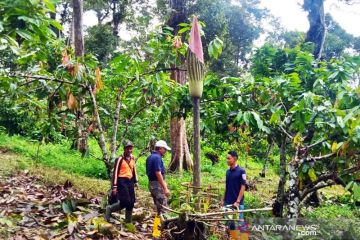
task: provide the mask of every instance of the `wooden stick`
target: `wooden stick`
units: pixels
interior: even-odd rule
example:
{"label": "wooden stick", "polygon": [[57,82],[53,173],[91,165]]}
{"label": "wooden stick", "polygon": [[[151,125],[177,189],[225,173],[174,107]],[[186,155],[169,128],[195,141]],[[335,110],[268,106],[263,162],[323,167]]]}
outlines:
{"label": "wooden stick", "polygon": [[181,212],[173,210],[163,205],[162,204],[162,208],[168,211],[178,214],[183,214]]}
{"label": "wooden stick", "polygon": [[[186,214],[190,217],[193,217],[198,218],[215,216],[222,215],[227,215],[239,213],[252,212],[268,211],[272,211],[272,208],[268,207],[265,208],[256,209],[252,209],[239,210],[229,211],[219,212],[200,214]],[[162,205],[163,208],[168,211],[178,214],[182,214],[181,212],[173,210],[167,207]]]}
{"label": "wooden stick", "polygon": [[267,208],[255,209],[253,209],[237,210],[231,211],[217,212],[213,213],[199,214],[188,214],[189,216],[194,217],[200,217],[198,218],[205,217],[221,215],[226,215],[238,213],[253,212],[268,211],[272,211],[272,208],[268,207]]}

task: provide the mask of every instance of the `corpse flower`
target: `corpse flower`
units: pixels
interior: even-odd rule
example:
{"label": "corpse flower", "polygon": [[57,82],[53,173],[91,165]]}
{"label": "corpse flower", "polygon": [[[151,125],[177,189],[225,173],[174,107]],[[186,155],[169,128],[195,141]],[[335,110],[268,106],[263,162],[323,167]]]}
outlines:
{"label": "corpse flower", "polygon": [[202,43],[200,33],[200,28],[198,20],[196,16],[194,16],[191,30],[190,34],[189,45],[187,52],[187,68],[189,79],[189,89],[191,97],[201,97],[203,90],[204,66],[204,61]]}

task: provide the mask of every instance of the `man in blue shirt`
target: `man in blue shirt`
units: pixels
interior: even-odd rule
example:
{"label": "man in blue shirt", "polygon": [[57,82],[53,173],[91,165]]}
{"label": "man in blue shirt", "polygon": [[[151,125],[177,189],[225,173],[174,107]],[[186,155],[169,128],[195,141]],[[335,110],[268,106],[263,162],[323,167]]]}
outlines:
{"label": "man in blue shirt", "polygon": [[[223,206],[231,205],[242,210],[244,209],[244,196],[246,180],[246,173],[244,169],[237,165],[237,160],[238,156],[236,151],[229,151],[227,157],[227,163],[229,167],[226,173],[226,181],[225,192],[223,200]],[[243,213],[239,213],[239,220],[243,222]],[[230,226],[230,229],[234,227],[235,226]]]}
{"label": "man in blue shirt", "polygon": [[146,163],[146,172],[148,177],[149,183],[149,190],[157,209],[157,213],[160,217],[163,214],[162,205],[166,205],[166,199],[170,194],[169,190],[165,181],[165,170],[162,158],[165,154],[167,150],[171,150],[171,149],[164,140],[160,140],[155,143],[155,151],[147,158]]}

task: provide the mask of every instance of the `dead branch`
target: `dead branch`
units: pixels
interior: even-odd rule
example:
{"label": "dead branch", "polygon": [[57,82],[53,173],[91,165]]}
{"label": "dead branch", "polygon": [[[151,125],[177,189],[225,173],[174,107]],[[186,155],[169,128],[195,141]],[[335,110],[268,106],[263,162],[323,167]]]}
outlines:
{"label": "dead branch", "polygon": [[7,76],[9,77],[16,78],[26,78],[33,79],[33,80],[25,82],[25,83],[19,85],[20,87],[36,81],[43,80],[52,81],[62,83],[72,84],[76,84],[75,82],[65,81],[67,80],[58,79],[46,76],[34,75],[21,75],[11,74]]}
{"label": "dead branch", "polygon": [[322,160],[329,158],[337,154],[335,153],[329,153],[331,154],[327,154],[322,156],[318,156],[314,157],[312,156],[305,158],[301,159],[299,163],[308,162]]}
{"label": "dead branch", "polygon": [[270,211],[272,211],[272,208],[268,207],[267,208],[253,209],[237,210],[231,211],[217,212],[213,213],[197,214],[187,214],[191,217],[198,217],[198,218],[214,216],[223,215],[227,215],[239,213],[252,212]]}
{"label": "dead branch", "polygon": [[[212,213],[208,213],[200,214],[202,213],[192,214],[193,213],[186,214],[190,217],[195,218],[201,218],[215,216],[224,215],[228,215],[240,213],[251,212],[272,211],[272,208],[268,207],[265,208],[253,209],[238,210],[230,211],[216,212]],[[177,214],[184,214],[178,211],[177,211],[165,206],[161,206],[166,210]],[[203,220],[202,218],[201,220]]]}

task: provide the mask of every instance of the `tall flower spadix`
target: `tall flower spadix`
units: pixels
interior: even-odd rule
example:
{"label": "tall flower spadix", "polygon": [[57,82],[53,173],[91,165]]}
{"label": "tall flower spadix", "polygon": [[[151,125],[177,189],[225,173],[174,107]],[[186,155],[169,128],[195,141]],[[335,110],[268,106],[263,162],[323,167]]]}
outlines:
{"label": "tall flower spadix", "polygon": [[189,80],[189,89],[191,97],[201,97],[203,90],[204,68],[204,61],[202,43],[200,33],[200,26],[198,20],[196,16],[194,16],[191,29],[188,49],[187,52],[187,69]]}

